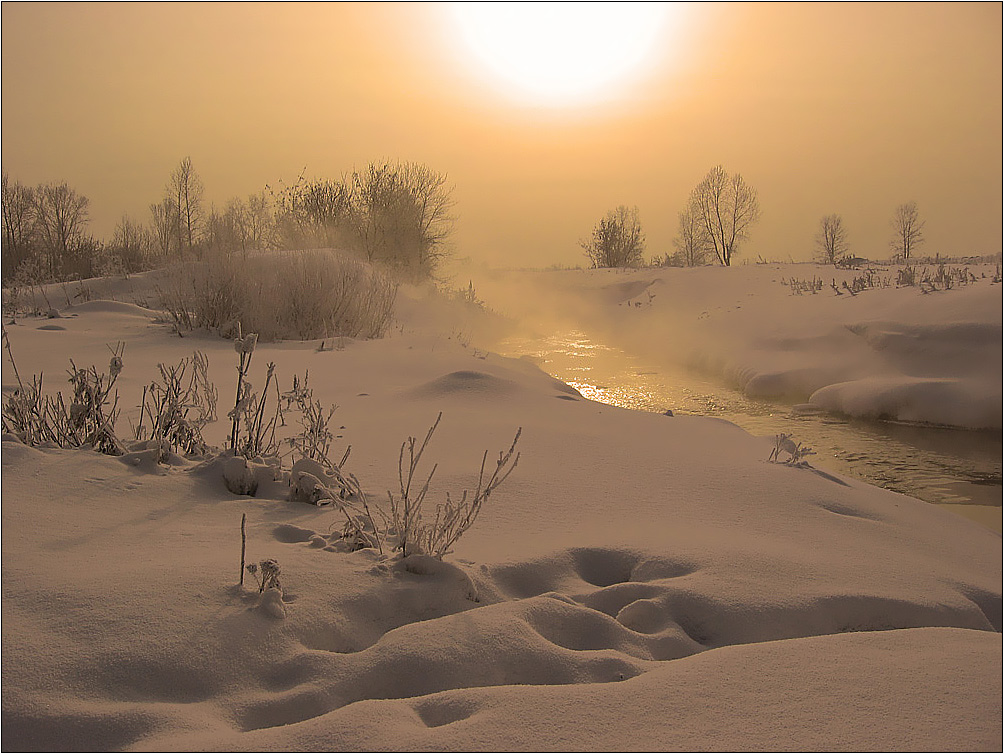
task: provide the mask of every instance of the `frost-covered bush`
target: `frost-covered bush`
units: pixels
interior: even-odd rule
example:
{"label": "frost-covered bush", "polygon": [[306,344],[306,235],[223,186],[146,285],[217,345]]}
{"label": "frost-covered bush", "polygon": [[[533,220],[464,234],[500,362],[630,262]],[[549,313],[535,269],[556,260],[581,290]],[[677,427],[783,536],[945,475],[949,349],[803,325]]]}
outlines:
{"label": "frost-covered bush", "polygon": [[53,397],[42,394],[42,375],[33,376],[27,388],[18,377],[19,387],[3,405],[3,427],[5,432],[13,433],[28,445],[52,444],[58,447],[92,447],[100,452],[112,455],[122,455],[126,450],[115,433],[115,424],[119,415],[117,391],[113,389],[123,366],[124,344],[120,343],[112,350],[108,373],[100,372],[93,366],[85,369],[79,368],[70,359],[69,380],[73,395],[65,399],[61,391]]}
{"label": "frost-covered bush", "polygon": [[148,441],[164,452],[171,451],[189,454],[204,454],[209,448],[202,436],[202,430],[206,424],[216,419],[217,390],[208,377],[208,357],[196,350],[191,358],[183,358],[176,367],[158,363],[161,379],[144,388],[139,421],[135,429],[136,441]]}
{"label": "frost-covered bush", "polygon": [[347,447],[340,461],[336,463],[330,459],[330,451],[334,436],[330,426],[330,421],[338,406],[331,405],[326,411],[320,402],[313,399],[313,390],[308,386],[309,371],[301,383],[298,377],[294,376],[291,390],[281,395],[287,412],[294,407],[298,410],[301,431],[286,440],[294,456],[298,459],[307,459],[319,463],[329,471],[337,471],[344,466],[351,452],[351,446]]}
{"label": "frost-covered bush", "polygon": [[173,281],[160,288],[161,301],[179,330],[203,328],[231,335],[237,320],[263,340],[328,338],[342,336],[364,338],[380,338],[390,325],[397,288],[389,279],[369,264],[332,251],[277,252],[248,255],[216,254],[201,262],[174,266],[172,270]]}

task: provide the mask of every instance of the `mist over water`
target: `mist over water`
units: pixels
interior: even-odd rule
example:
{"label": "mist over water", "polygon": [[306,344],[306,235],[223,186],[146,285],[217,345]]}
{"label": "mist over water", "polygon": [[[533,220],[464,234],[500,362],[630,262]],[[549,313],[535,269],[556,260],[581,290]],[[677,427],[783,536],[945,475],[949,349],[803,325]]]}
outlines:
{"label": "mist over water", "polygon": [[585,398],[626,408],[654,412],[717,417],[733,422],[755,436],[770,438],[783,431],[816,451],[811,464],[935,504],[1001,506],[1002,443],[1000,431],[977,431],[843,417],[786,403],[752,398],[731,385],[710,366],[708,372],[695,369],[694,352],[722,351],[723,343],[702,343],[677,320],[647,321],[646,329],[628,330],[623,326],[629,319],[610,322],[611,310],[619,316],[631,314],[627,308],[602,308],[602,302],[645,301],[645,285],[629,276],[612,275],[583,295],[587,273],[568,272],[532,275],[495,273],[477,281],[491,307],[515,317],[518,329],[492,348],[505,356],[529,358],[550,374],[578,389]]}

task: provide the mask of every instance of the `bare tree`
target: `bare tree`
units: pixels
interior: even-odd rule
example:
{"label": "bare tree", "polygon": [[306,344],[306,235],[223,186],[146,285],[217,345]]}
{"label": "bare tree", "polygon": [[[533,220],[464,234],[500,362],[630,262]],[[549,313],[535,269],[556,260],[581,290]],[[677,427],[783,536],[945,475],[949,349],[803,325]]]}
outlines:
{"label": "bare tree", "polygon": [[847,238],[847,232],[840,215],[836,214],[830,214],[821,218],[819,229],[815,238],[815,243],[817,254],[817,259],[824,264],[836,265],[841,258],[846,255],[849,249],[849,244]]}
{"label": "bare tree", "polygon": [[677,250],[675,264],[686,266],[699,266],[705,264],[711,248],[711,241],[709,237],[698,208],[692,204],[688,204],[687,208],[679,214],[679,231],[673,242]]}
{"label": "bare tree", "polygon": [[920,221],[916,202],[911,201],[896,208],[892,222],[894,230],[894,236],[890,243],[893,252],[905,262],[909,260],[915,248],[924,241],[922,230],[927,221]]}
{"label": "bare tree", "polygon": [[5,278],[15,272],[19,266],[31,256],[36,223],[36,204],[33,189],[16,181],[10,181],[7,172],[2,173],[2,248]]}
{"label": "bare tree", "polygon": [[740,244],[748,235],[749,227],[761,216],[756,190],[747,184],[739,173],[730,176],[720,164],[713,168],[691,194],[691,203],[701,219],[716,255],[721,264],[729,266]]}
{"label": "bare tree", "polygon": [[179,250],[192,251],[200,239],[204,217],[202,202],[203,192],[203,184],[193,167],[191,157],[185,157],[171,175],[166,191],[166,198],[172,201],[176,209],[175,224],[176,243]]}
{"label": "bare tree", "polygon": [[264,191],[248,196],[246,220],[247,241],[249,248],[263,250],[273,248],[274,244],[274,224],[269,200]]}
{"label": "bare tree", "polygon": [[36,226],[41,247],[47,258],[49,276],[55,278],[60,274],[63,265],[82,250],[88,240],[84,235],[84,230],[89,220],[88,213],[89,200],[64,183],[60,184],[43,184],[35,190],[35,210],[37,221]]}
{"label": "bare tree", "polygon": [[152,218],[153,244],[158,253],[167,259],[171,252],[175,235],[177,209],[172,199],[168,197],[159,203],[149,205]]}
{"label": "bare tree", "polygon": [[622,205],[610,211],[594,226],[591,239],[579,241],[594,268],[627,267],[636,267],[641,265],[645,245],[645,241],[638,215],[637,207],[629,208]]}
{"label": "bare tree", "polygon": [[416,279],[430,276],[446,253],[446,245],[454,226],[452,188],[447,182],[447,176],[419,163],[386,163],[382,165],[370,164],[364,172],[354,172],[351,179],[351,197],[358,240],[368,259],[383,262]]}
{"label": "bare tree", "polygon": [[124,215],[115,228],[112,239],[105,251],[110,256],[119,261],[124,272],[136,272],[143,269],[152,244],[150,231],[144,226]]}
{"label": "bare tree", "polygon": [[[354,235],[355,223],[352,201],[352,187],[348,180],[319,179],[307,181],[301,175],[295,184],[285,187],[276,197],[275,227],[280,243],[287,248],[336,248],[345,246]],[[264,222],[267,212],[267,203],[263,195],[250,201],[250,205],[261,218],[261,232],[265,231]]]}

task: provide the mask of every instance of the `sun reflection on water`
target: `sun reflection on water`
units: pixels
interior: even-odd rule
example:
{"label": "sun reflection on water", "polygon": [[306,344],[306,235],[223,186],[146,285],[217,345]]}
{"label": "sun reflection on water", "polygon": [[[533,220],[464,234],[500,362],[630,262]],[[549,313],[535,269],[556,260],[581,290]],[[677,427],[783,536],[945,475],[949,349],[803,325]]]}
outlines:
{"label": "sun reflection on water", "polygon": [[752,400],[734,389],[667,367],[656,369],[625,352],[590,339],[584,332],[572,331],[539,338],[510,338],[498,348],[505,356],[528,357],[546,371],[570,385],[589,400],[630,409],[678,415],[703,415],[727,419],[754,435],[768,437],[786,431],[816,450],[813,463],[829,470],[855,476],[870,483],[936,503],[974,503],[999,506],[1001,502],[1001,435],[922,427],[910,427],[848,419],[814,412],[800,413],[789,406]]}

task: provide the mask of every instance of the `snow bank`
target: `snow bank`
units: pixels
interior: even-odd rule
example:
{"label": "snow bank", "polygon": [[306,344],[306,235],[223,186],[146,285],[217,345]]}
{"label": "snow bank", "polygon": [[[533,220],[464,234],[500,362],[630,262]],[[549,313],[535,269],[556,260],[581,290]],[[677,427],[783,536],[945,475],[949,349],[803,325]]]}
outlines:
{"label": "snow bank", "polygon": [[1002,414],[1001,394],[988,394],[986,383],[976,380],[937,378],[931,379],[902,377],[868,378],[828,385],[814,392],[808,400],[811,405],[837,413],[875,419],[891,419],[975,428],[999,427]]}

